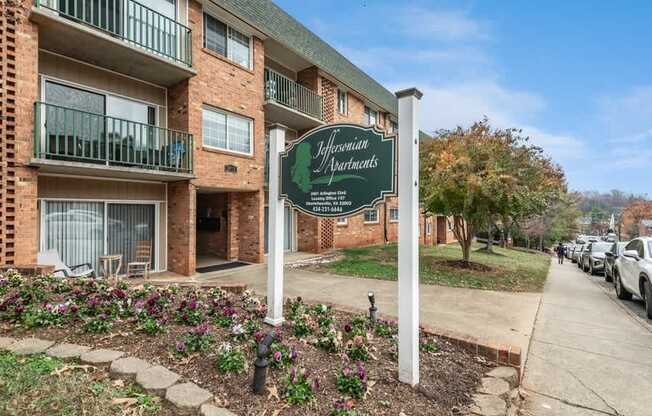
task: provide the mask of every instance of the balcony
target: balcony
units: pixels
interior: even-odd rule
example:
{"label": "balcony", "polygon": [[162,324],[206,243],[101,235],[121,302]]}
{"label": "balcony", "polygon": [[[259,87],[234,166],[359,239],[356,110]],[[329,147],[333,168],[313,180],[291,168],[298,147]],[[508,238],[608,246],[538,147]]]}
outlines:
{"label": "balcony", "polygon": [[265,83],[265,109],[266,121],[272,123],[280,123],[298,131],[309,129],[324,124],[323,117],[323,100],[320,95],[285,76],[266,67],[264,71]]}
{"label": "balcony", "polygon": [[98,175],[103,171],[110,170],[112,177],[136,178],[168,181],[193,178],[192,160],[193,138],[191,134],[141,123],[49,104],[35,102],[34,155],[31,165],[40,167],[44,172]]}
{"label": "balcony", "polygon": [[30,19],[39,24],[39,47],[54,52],[161,85],[171,86],[196,74],[192,67],[192,44],[191,29],[164,15],[132,0],[36,0],[30,14]]}

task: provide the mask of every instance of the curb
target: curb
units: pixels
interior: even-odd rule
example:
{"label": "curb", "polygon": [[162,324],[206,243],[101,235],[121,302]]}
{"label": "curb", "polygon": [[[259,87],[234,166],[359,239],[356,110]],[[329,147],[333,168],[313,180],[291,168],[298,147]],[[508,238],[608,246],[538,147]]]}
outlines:
{"label": "curb", "polygon": [[[18,355],[27,355],[44,353],[49,356],[61,358],[65,361],[79,361],[90,362],[85,358],[94,354],[101,358],[101,364],[92,364],[100,369],[108,371],[110,376],[117,378],[123,378],[140,385],[144,390],[163,398],[177,410],[178,414],[183,414],[207,416],[218,414],[224,416],[237,416],[225,408],[218,407],[211,404],[214,398],[213,394],[193,383],[187,382],[182,382],[181,377],[176,377],[172,383],[164,389],[154,390],[146,388],[148,375],[155,368],[159,368],[171,374],[177,375],[164,367],[156,366],[134,357],[127,357],[119,351],[96,349],[74,344],[62,343],[35,338],[18,338],[0,337],[0,350],[10,351]],[[62,350],[71,351],[71,354],[61,354]]]}

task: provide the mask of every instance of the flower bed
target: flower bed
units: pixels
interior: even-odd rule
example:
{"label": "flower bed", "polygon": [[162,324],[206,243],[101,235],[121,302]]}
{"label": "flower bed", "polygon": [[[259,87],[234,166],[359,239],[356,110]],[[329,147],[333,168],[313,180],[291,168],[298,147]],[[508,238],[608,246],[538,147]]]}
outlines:
{"label": "flower bed", "polygon": [[338,415],[421,414],[446,415],[458,413],[471,403],[471,397],[489,365],[455,346],[431,336],[421,334],[421,384],[416,389],[397,381],[396,323],[382,321],[372,325],[367,318],[333,310],[325,305],[308,305],[299,299],[288,301],[285,308],[286,324],[274,330],[277,335],[270,348],[267,390],[264,395],[253,395],[251,387],[257,344],[272,328],[262,324],[267,305],[247,291],[238,296],[220,289],[201,290],[173,287],[159,288],[148,286],[130,288],[125,284],[110,288],[101,281],[42,277],[29,279],[8,272],[0,277],[0,334],[17,337],[32,335],[48,339],[121,350],[131,355],[165,366],[214,393],[218,404],[240,415],[259,414],[282,409],[282,414]]}

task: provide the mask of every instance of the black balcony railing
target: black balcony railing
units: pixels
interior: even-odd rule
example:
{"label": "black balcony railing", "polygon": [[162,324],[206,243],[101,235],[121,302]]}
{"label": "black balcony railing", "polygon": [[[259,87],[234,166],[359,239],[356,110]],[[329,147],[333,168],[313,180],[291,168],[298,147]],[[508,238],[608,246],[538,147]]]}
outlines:
{"label": "black balcony railing", "polygon": [[44,103],[38,101],[35,105],[34,152],[36,158],[43,159],[100,164],[111,166],[134,167],[169,172],[192,173],[192,152],[193,138],[191,134],[151,125]]}
{"label": "black balcony railing", "polygon": [[66,18],[95,27],[132,45],[188,66],[192,66],[191,45],[191,30],[187,27],[168,17],[132,0],[36,0],[34,6],[51,10]]}
{"label": "black balcony railing", "polygon": [[264,71],[265,81],[265,99],[269,101],[273,101],[315,118],[319,120],[323,120],[323,101],[321,96],[315,92],[303,86],[295,81],[266,67]]}

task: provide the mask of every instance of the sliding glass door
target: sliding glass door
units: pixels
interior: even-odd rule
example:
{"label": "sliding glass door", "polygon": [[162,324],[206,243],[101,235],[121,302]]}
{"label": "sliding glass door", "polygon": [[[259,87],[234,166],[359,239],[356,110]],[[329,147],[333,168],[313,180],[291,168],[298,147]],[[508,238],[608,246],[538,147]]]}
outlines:
{"label": "sliding glass door", "polygon": [[155,205],[133,204],[114,204],[112,203],[108,205],[108,212],[107,219],[108,223],[107,232],[108,252],[111,254],[123,254],[123,264],[136,260],[134,258],[137,242],[142,241],[149,241],[152,247],[152,254],[151,265],[155,264],[154,254],[155,228]]}
{"label": "sliding glass door", "polygon": [[44,249],[56,249],[61,259],[66,265],[71,266],[86,263],[91,263],[94,269],[98,271],[98,257],[104,253],[104,216],[105,204],[100,202],[50,201],[45,204],[44,223]]}
{"label": "sliding glass door", "polygon": [[85,263],[90,263],[97,272],[99,272],[99,256],[105,254],[121,254],[123,259],[123,274],[127,263],[134,260],[136,246],[139,241],[148,241],[152,248],[151,266],[156,270],[157,225],[155,204],[116,203],[112,202],[56,201],[43,201],[43,211],[42,250],[56,249],[63,262],[69,266]]}

